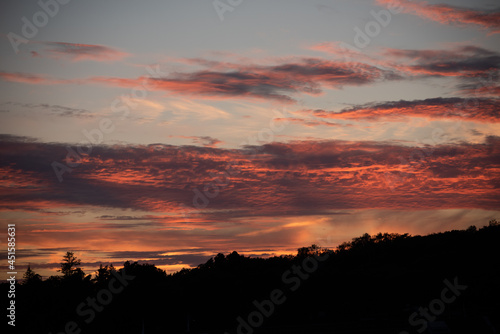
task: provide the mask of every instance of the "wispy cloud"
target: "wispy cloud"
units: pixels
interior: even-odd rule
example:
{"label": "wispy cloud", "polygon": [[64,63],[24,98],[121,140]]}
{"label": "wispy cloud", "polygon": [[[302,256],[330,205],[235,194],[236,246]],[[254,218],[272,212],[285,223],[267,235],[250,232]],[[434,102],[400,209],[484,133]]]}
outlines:
{"label": "wispy cloud", "polygon": [[333,127],[352,126],[348,124],[346,124],[334,123],[322,120],[314,119],[310,119],[294,117],[290,117],[292,118],[277,118],[274,120],[280,122],[284,122],[302,125],[309,127],[324,126]]}
{"label": "wispy cloud", "polygon": [[[300,93],[312,95],[318,95],[322,93],[324,88],[337,89],[347,86],[359,86],[386,80],[395,80],[400,78],[393,72],[362,63],[351,63],[337,62],[314,58],[304,58],[293,62],[265,66],[255,65],[237,65],[231,64],[232,69],[216,71],[207,69],[193,72],[172,73],[167,76],[156,78],[151,78],[148,83],[152,89],[172,92],[178,94],[217,99],[236,98],[247,98],[271,100],[275,100],[286,103],[296,102],[294,96]],[[128,79],[112,77],[96,77],[91,80],[100,83],[115,86],[131,87],[143,82],[144,78]],[[207,66],[213,62],[208,61],[202,62],[198,58],[196,62]],[[224,68],[230,65],[220,65]]]}
{"label": "wispy cloud", "polygon": [[29,84],[39,84],[50,85],[63,84],[74,83],[74,80],[56,79],[50,77],[46,75],[40,74],[32,74],[17,72],[8,72],[0,71],[0,78],[5,81],[20,83]]}
{"label": "wispy cloud", "polygon": [[477,97],[479,96],[495,98],[500,96],[500,71],[498,67],[497,67],[477,77],[463,78],[461,83],[458,86],[458,93],[463,94],[469,96],[473,96]]}
{"label": "wispy cloud", "polygon": [[455,77],[465,80],[471,80],[475,78],[481,78],[485,79],[491,77],[491,73],[500,69],[500,53],[473,45],[467,45],[455,46],[445,49],[404,49],[384,48],[382,52],[371,54],[359,52],[343,47],[339,42],[323,42],[309,47],[309,49],[325,52],[333,55],[342,60],[347,60],[360,62],[383,69],[388,69],[399,75],[401,80],[417,78],[440,77]]}
{"label": "wispy cloud", "polygon": [[93,117],[93,114],[88,110],[81,108],[76,108],[65,106],[48,104],[46,103],[35,104],[31,103],[7,102],[2,104],[6,106],[17,106],[30,109],[46,111],[54,115],[64,117],[73,117],[84,118]]}
{"label": "wispy cloud", "polygon": [[330,119],[353,120],[375,120],[382,119],[390,121],[400,121],[405,117],[419,117],[431,119],[450,119],[489,123],[500,123],[500,99],[490,99],[484,98],[471,100],[464,98],[456,98],[435,98],[420,100],[407,101],[405,100],[381,102],[355,106],[338,111],[313,110],[307,111],[317,117]]}
{"label": "wispy cloud", "polygon": [[174,137],[187,139],[191,139],[193,143],[202,145],[205,147],[215,147],[219,144],[223,143],[223,142],[216,138],[215,138],[208,136],[177,136],[169,135],[170,138]]}
{"label": "wispy cloud", "polygon": [[[40,42],[47,47],[44,51],[51,57],[60,58],[67,58],[73,61],[84,61],[86,60],[107,62],[120,60],[128,56],[128,54],[117,49],[102,45],[68,43],[58,42]],[[36,52],[36,56],[40,56],[44,53]]]}
{"label": "wispy cloud", "polygon": [[491,71],[500,68],[500,53],[471,45],[467,45],[448,50],[417,50],[385,49],[384,56],[392,58],[400,62],[394,65],[399,71],[413,75],[428,76],[450,76],[470,78],[476,76],[482,76]]}
{"label": "wispy cloud", "polygon": [[488,30],[492,33],[500,33],[500,10],[488,10],[488,11],[441,4],[431,4],[421,1],[395,0],[376,0],[377,3],[384,6],[389,5],[396,7],[401,8],[404,13],[414,14],[414,15],[447,25],[453,24],[462,27],[470,25],[474,25],[486,30]]}

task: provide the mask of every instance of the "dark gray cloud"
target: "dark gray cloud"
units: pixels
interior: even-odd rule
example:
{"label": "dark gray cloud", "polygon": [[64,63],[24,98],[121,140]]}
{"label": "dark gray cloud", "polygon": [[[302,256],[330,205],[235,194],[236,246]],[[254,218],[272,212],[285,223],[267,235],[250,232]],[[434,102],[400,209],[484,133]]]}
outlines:
{"label": "dark gray cloud", "polygon": [[428,76],[455,76],[469,78],[483,75],[492,70],[500,68],[500,54],[477,46],[468,45],[449,50],[419,50],[387,49],[384,55],[405,61],[405,65],[398,66],[401,71],[407,72],[413,75]]}
{"label": "dark gray cloud", "polygon": [[128,56],[128,54],[114,48],[102,45],[83,44],[58,42],[37,42],[47,47],[42,51],[36,52],[32,55],[38,57],[45,53],[52,57],[57,57],[64,56],[69,58],[74,61],[88,60],[97,61],[116,61]]}
{"label": "dark gray cloud", "polygon": [[37,110],[49,112],[54,115],[64,117],[73,117],[86,118],[93,117],[92,113],[88,110],[81,108],[75,108],[64,106],[59,105],[55,105],[44,103],[37,104],[31,103],[8,102],[1,104],[8,106],[16,106],[28,109],[32,109]]}

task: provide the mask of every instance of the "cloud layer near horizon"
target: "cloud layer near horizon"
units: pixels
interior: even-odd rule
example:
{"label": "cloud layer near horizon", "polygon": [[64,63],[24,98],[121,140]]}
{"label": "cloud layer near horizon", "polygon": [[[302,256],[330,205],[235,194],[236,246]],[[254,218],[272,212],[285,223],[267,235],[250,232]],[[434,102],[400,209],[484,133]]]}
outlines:
{"label": "cloud layer near horizon", "polygon": [[[499,155],[500,141],[499,137],[488,137],[484,144],[438,145],[422,149],[383,142],[304,141],[288,143],[274,143],[231,150],[206,147],[158,145],[142,146],[94,146],[90,155],[75,156],[77,148],[73,147],[73,154],[68,154],[70,145],[37,142],[4,135],[1,145],[3,181],[1,209],[41,210],[49,203],[65,206],[72,205],[87,205],[166,212],[177,212],[186,207],[197,209],[193,204],[197,189],[206,196],[198,196],[199,207],[208,207],[212,210],[200,210],[204,217],[214,210],[237,211],[256,210],[274,215],[309,214],[317,211],[356,208],[394,208],[419,209],[468,207],[473,208],[494,209],[499,207]],[[72,166],[72,171],[63,173],[63,182],[59,182],[51,165],[55,161]],[[442,138],[434,138],[438,144]]]}
{"label": "cloud layer near horizon", "polygon": [[[248,146],[232,150],[209,147],[163,145],[93,146],[90,154],[77,157],[78,148],[72,144],[44,143],[23,137],[1,136],[0,144],[2,184],[0,190],[0,210],[7,219],[22,220],[19,230],[26,252],[25,257],[46,275],[55,269],[62,253],[70,248],[78,251],[86,268],[94,268],[101,262],[119,264],[126,260],[148,261],[173,271],[202,263],[216,252],[235,250],[260,256],[293,252],[293,245],[303,246],[321,236],[336,234],[328,241],[333,245],[346,240],[346,236],[383,231],[406,232],[438,229],[430,212],[459,211],[454,215],[468,223],[463,210],[497,211],[500,204],[500,137],[489,137],[481,144],[438,145],[443,134],[432,134],[435,145],[416,148],[388,142],[304,141]],[[51,165],[54,161],[71,165],[71,172],[63,173],[63,182],[59,182]],[[402,209],[407,217],[417,215],[401,226],[398,216],[390,217]],[[341,221],[335,218],[355,212],[360,212]],[[379,214],[363,216],[364,211],[379,210]]]}

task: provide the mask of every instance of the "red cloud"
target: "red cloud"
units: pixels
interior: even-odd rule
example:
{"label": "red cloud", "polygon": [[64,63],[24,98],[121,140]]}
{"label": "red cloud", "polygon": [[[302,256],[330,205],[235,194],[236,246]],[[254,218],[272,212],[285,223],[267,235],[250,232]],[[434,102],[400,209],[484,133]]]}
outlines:
{"label": "red cloud", "polygon": [[57,79],[51,78],[47,76],[43,75],[35,74],[31,74],[15,72],[0,72],[0,78],[6,81],[13,82],[29,84],[49,84],[47,85],[56,84],[65,84],[75,82],[71,80]]}
{"label": "red cloud", "polygon": [[500,85],[491,84],[489,85],[483,85],[479,87],[467,89],[463,92],[470,95],[481,96],[489,96],[493,97],[500,96]]}
{"label": "red cloud", "polygon": [[442,24],[455,24],[459,26],[476,25],[489,30],[493,33],[500,33],[500,12],[496,11],[481,11],[453,6],[445,5],[432,5],[425,2],[394,0],[375,0],[378,4],[386,6],[387,5],[400,8],[405,13],[414,14],[418,16],[438,22]]}
{"label": "red cloud", "polygon": [[498,209],[500,182],[500,138],[490,136],[484,144],[439,145],[439,139],[434,147],[418,148],[388,143],[332,141],[311,141],[250,146],[237,150],[229,150],[205,147],[156,145],[148,147],[140,146],[94,147],[93,154],[88,157],[60,184],[50,166],[50,162],[62,158],[58,155],[66,152],[66,145],[37,143],[8,139],[1,144],[0,152],[10,164],[3,176],[6,185],[0,193],[1,209],[10,209],[36,202],[52,202],[54,206],[96,206],[171,213],[179,212],[185,207],[194,209],[195,190],[218,194],[209,198],[208,210],[198,212],[207,219],[221,221],[222,217],[247,216],[256,211],[263,215],[308,215],[335,209],[397,209],[468,208]]}
{"label": "red cloud", "polygon": [[[143,77],[135,79],[128,79],[108,77],[95,77],[90,80],[99,83],[129,87],[146,83],[150,89],[173,92],[177,94],[203,96],[207,98],[221,99],[238,97],[277,100],[283,102],[296,102],[291,96],[297,93],[304,93],[314,95],[322,94],[322,87],[335,88],[340,88],[347,85],[358,86],[373,83],[378,81],[400,79],[397,75],[390,71],[381,69],[367,64],[357,63],[336,62],[312,58],[307,58],[293,62],[275,65],[262,66],[254,65],[240,65],[236,68],[232,64],[229,70],[222,66],[219,71],[209,70],[204,70],[187,73],[173,73],[167,76],[147,79]],[[202,64],[200,60],[196,60],[197,63]]]}
{"label": "red cloud", "polygon": [[408,101],[403,100],[378,103],[356,106],[337,112],[319,110],[307,111],[312,113],[317,117],[332,119],[355,120],[372,120],[382,118],[391,121],[401,121],[403,117],[420,117],[432,119],[458,119],[467,121],[500,123],[500,99],[488,99],[484,98],[480,99],[446,98],[434,98],[432,99]]}

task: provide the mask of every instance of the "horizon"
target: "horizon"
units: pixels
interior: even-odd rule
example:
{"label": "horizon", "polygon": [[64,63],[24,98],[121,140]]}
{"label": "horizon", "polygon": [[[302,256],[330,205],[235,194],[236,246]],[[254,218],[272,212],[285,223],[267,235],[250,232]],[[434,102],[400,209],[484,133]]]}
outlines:
{"label": "horizon", "polygon": [[[197,266],[216,254],[234,252],[253,257],[279,256],[313,244],[330,249],[361,234],[392,233],[424,235],[475,226],[479,228],[500,217],[500,6],[493,0],[431,0],[302,1],[298,0],[175,2],[93,1],[82,2],[61,0],[23,1],[4,0],[0,23],[0,166],[2,175],[0,205],[2,244],[5,250],[8,224],[15,224],[17,278],[21,278],[28,265],[44,278],[55,274],[63,254],[72,250],[93,272],[100,264],[146,261],[169,273]],[[5,280],[9,270],[5,253],[0,279]]]}
{"label": "horizon", "polygon": [[[340,244],[334,247],[323,247],[317,244],[305,245],[295,250],[295,254],[291,253],[275,254],[272,255],[266,254],[254,256],[250,255],[246,255],[236,250],[230,251],[226,253],[222,253],[214,254],[206,259],[207,260],[191,267],[184,267],[177,271],[170,272],[164,271],[168,275],[174,275],[184,269],[195,269],[204,264],[211,259],[213,260],[216,255],[222,254],[226,257],[235,252],[240,256],[251,258],[257,258],[266,259],[274,257],[289,256],[298,257],[298,251],[302,248],[318,247],[318,251],[325,252],[334,252],[338,251],[341,244],[349,243],[360,237],[362,237],[366,234],[363,234],[350,240],[346,240]],[[500,224],[495,220],[490,220],[489,222],[481,226],[471,225],[467,229],[453,230],[449,230],[421,235],[400,234],[396,233],[397,236],[403,236],[405,235],[410,238],[415,237],[427,237],[433,235],[443,234],[457,231],[466,232],[470,227],[474,227],[478,230]],[[100,262],[96,263],[92,263],[92,268],[97,268],[90,272],[86,271],[86,266],[88,263],[82,262],[77,267],[82,269],[86,276],[95,277],[97,270],[101,266],[112,266],[121,270],[120,266],[115,266],[114,263],[106,263]],[[50,268],[52,273],[57,271],[56,275],[45,276],[40,274],[41,271],[31,269],[36,274],[40,275],[42,280],[45,280],[53,276],[58,276],[62,278],[64,275],[60,272],[61,266],[64,261],[62,257],[60,263],[55,263]],[[127,260],[120,264],[123,266],[126,262],[133,263],[137,263],[141,265],[148,264],[160,269],[160,266],[156,266],[154,262],[143,260],[135,261]],[[380,234],[383,235],[388,232],[380,232],[376,234],[370,234],[370,237],[375,237]],[[18,282],[24,282],[24,278],[18,280]],[[81,259],[75,254],[75,258]],[[2,280],[2,284],[8,281]]]}

